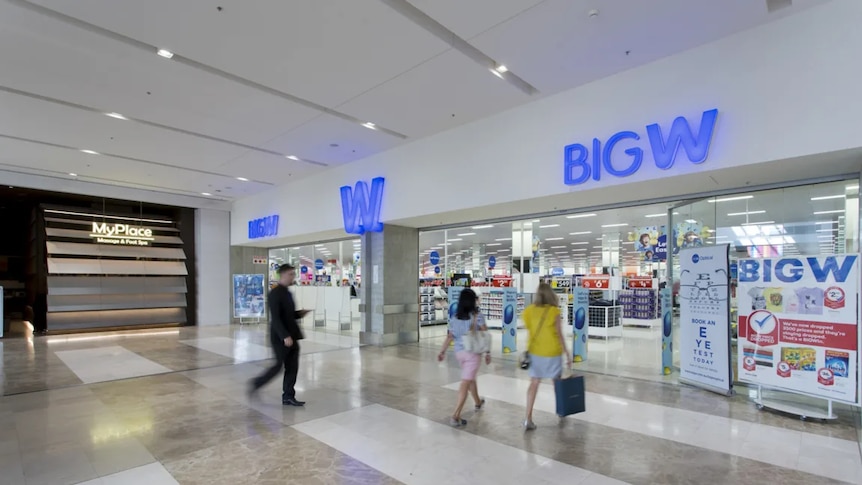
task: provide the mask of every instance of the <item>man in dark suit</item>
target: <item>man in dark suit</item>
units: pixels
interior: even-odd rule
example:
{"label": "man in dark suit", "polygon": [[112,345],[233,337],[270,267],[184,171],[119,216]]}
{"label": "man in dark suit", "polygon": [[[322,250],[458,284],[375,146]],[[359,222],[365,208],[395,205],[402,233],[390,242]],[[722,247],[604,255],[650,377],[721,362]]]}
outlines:
{"label": "man in dark suit", "polygon": [[304,337],[298,321],[307,314],[308,310],[296,310],[292,295],[288,288],[294,283],[296,272],[293,266],[286,264],[278,268],[279,282],[278,286],[272,289],[269,294],[270,319],[270,338],[276,358],[276,363],[262,374],[251,381],[249,387],[249,395],[254,396],[259,389],[275,377],[284,366],[283,392],[282,401],[283,405],[296,406],[303,406],[305,403],[296,399],[294,387],[297,379],[300,351],[299,343]]}

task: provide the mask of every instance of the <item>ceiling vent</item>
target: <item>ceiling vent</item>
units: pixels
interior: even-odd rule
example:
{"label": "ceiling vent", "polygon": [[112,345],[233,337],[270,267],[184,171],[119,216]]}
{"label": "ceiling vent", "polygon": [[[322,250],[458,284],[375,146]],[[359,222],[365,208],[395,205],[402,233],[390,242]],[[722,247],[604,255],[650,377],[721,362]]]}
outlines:
{"label": "ceiling vent", "polygon": [[767,7],[768,13],[773,13],[781,9],[792,6],[792,0],[766,0]]}

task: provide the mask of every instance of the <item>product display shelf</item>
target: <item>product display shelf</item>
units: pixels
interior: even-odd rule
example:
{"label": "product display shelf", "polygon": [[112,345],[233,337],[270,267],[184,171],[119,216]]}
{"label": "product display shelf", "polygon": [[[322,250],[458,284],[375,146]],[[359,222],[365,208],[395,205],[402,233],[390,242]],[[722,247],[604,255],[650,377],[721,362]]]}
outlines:
{"label": "product display shelf", "polygon": [[448,298],[444,292],[440,291],[438,287],[428,286],[422,286],[419,292],[419,320],[421,326],[426,326],[444,324],[448,323],[447,315],[448,309]]}
{"label": "product display shelf", "polygon": [[[503,308],[504,304],[503,289],[484,288],[480,291],[477,291],[479,298],[480,312],[485,319],[488,328],[501,329],[503,325]],[[520,317],[525,307],[525,298],[522,294],[518,294],[515,317],[518,323],[518,328],[524,328],[523,322],[521,321]]]}
{"label": "product display shelf", "polygon": [[621,291],[619,297],[619,301],[623,309],[623,318],[622,322],[624,326],[647,328],[653,328],[661,325],[661,308],[659,294],[658,290],[650,289],[631,289]]}
{"label": "product display shelf", "polygon": [[605,339],[612,338],[622,338],[622,319],[623,307],[619,305],[611,306],[588,306],[588,312],[589,338],[601,338]]}

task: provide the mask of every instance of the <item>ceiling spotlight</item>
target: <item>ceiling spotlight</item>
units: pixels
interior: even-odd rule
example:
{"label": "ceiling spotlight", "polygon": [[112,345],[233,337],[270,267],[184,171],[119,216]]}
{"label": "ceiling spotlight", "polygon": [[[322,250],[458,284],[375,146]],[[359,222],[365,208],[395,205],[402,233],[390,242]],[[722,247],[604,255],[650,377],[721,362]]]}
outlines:
{"label": "ceiling spotlight", "polygon": [[117,119],[122,120],[128,120],[128,118],[127,118],[121,114],[115,112],[111,112],[109,113],[105,113],[106,116]]}
{"label": "ceiling spotlight", "polygon": [[77,177],[78,175],[75,173],[69,173],[69,176],[73,177]]}
{"label": "ceiling spotlight", "polygon": [[490,72],[496,76],[501,79],[505,79],[504,78],[500,72],[499,72],[495,69],[489,69]]}
{"label": "ceiling spotlight", "polygon": [[171,51],[164,49],[159,49],[157,52],[158,55],[167,59],[171,59],[174,55]]}
{"label": "ceiling spotlight", "polygon": [[212,196],[212,194],[207,192],[202,192],[202,195],[205,196]]}
{"label": "ceiling spotlight", "polygon": [[370,122],[361,123],[363,124],[361,125],[369,129],[375,130],[377,129],[375,123]]}
{"label": "ceiling spotlight", "polygon": [[504,65],[498,65],[495,69],[497,72],[502,73],[508,72],[508,68]]}
{"label": "ceiling spotlight", "polygon": [[293,155],[288,155],[284,157],[291,160],[298,161],[299,159],[299,158]]}
{"label": "ceiling spotlight", "polygon": [[93,155],[99,155],[99,153],[95,151],[87,149],[81,149],[83,150],[79,150],[83,153]]}
{"label": "ceiling spotlight", "polygon": [[242,177],[237,177],[237,180],[244,182],[248,182],[249,180],[249,179]]}

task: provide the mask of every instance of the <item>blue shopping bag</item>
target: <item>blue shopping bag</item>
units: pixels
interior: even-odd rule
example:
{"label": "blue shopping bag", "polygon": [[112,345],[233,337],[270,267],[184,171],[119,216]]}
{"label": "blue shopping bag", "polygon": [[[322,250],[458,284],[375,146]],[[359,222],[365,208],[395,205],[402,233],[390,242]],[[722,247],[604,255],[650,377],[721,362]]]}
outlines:
{"label": "blue shopping bag", "polygon": [[563,417],[575,414],[585,412],[585,388],[583,376],[571,376],[555,381],[556,403],[556,415]]}

